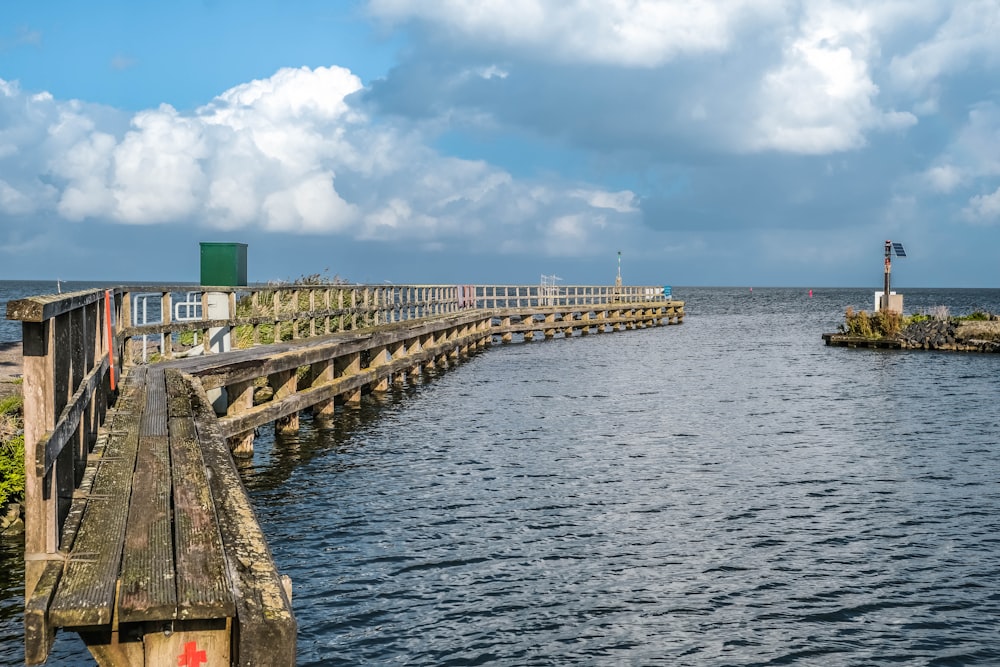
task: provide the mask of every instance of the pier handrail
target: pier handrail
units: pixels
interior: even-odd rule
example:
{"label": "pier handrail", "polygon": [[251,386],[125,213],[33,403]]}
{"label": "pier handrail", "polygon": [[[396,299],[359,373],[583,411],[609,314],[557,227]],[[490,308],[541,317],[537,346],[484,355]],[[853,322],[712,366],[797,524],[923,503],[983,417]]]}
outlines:
{"label": "pier handrail", "polygon": [[[243,336],[243,346],[297,339],[452,313],[471,308],[502,312],[544,307],[585,308],[614,304],[667,301],[660,286],[563,285],[556,288],[539,285],[438,285],[291,284],[220,287],[183,284],[150,285],[145,284],[26,298],[7,303],[7,319],[21,321],[24,356],[25,428],[26,454],[38,479],[29,479],[27,494],[48,498],[44,517],[32,517],[30,522],[38,531],[27,538],[26,548],[39,562],[58,552],[59,530],[72,497],[73,477],[79,475],[113,396],[110,371],[135,362],[132,340],[152,334],[165,334],[161,358],[173,358],[173,337],[196,332],[205,340],[211,327],[230,327]],[[160,294],[160,323],[137,326],[130,325],[133,295]],[[202,294],[202,318],[172,321],[174,295],[188,300],[192,292]],[[229,294],[231,318],[208,319],[207,293]],[[107,296],[114,326],[109,342],[104,302]],[[37,567],[32,566],[28,584],[36,578]],[[41,506],[27,501],[26,507]]]}
{"label": "pier handrail", "polygon": [[[582,330],[657,325],[683,319],[683,302],[673,301],[656,286],[368,285],[333,284],[195,288],[191,285],[127,286],[29,298],[8,302],[6,318],[21,321],[24,357],[25,525],[26,658],[32,663],[44,660],[53,637],[48,604],[60,583],[78,529],[89,526],[88,484],[102,475],[108,460],[89,456],[98,443],[98,433],[118,401],[120,415],[130,412],[128,388],[120,398],[116,386],[116,371],[133,363],[132,339],[151,334],[165,334],[161,357],[171,358],[173,335],[200,331],[206,341],[212,327],[231,327],[247,348],[262,343],[298,342],[299,350],[261,349],[241,351],[242,357],[222,355],[170,364],[199,374],[198,391],[221,389],[229,395],[225,417],[202,420],[230,449],[260,424],[295,419],[298,411],[319,404],[331,414],[335,396],[359,403],[363,386],[380,391],[413,369],[466,355],[469,350],[485,348],[494,336],[508,343],[515,334],[529,341],[537,330],[546,337]],[[166,421],[177,407],[160,389],[153,413],[140,427],[163,448]],[[132,327],[133,296],[140,293],[150,298],[153,310],[160,309],[161,323]],[[182,295],[188,304],[192,292],[201,293],[201,319],[172,322],[174,295]],[[253,407],[254,379],[265,376],[276,391],[269,406]],[[209,320],[209,293],[228,294],[230,318]],[[296,389],[296,371],[308,365],[310,387]],[[137,366],[127,377],[142,384],[147,369]],[[72,623],[61,617],[66,627],[91,626],[90,622]],[[163,378],[163,368],[149,367],[148,372]],[[122,494],[95,494],[96,501]],[[317,338],[337,333],[337,342]],[[362,365],[362,352],[371,357]]]}
{"label": "pier handrail", "polygon": [[[229,327],[234,329],[242,346],[291,340],[452,313],[466,309],[511,310],[549,306],[579,308],[614,304],[670,301],[660,286],[567,285],[555,288],[538,285],[334,284],[306,285],[288,284],[235,287],[196,286],[190,284],[160,285],[119,286],[113,290],[117,304],[116,332],[126,365],[133,363],[138,354],[133,343],[146,336],[163,335],[160,358],[174,358],[175,344],[181,335],[194,334],[202,341],[212,328]],[[15,317],[8,318],[26,321],[41,321],[74,306],[74,301],[59,297],[35,297],[20,301]],[[155,295],[150,300],[160,320],[149,324],[131,326],[134,297],[160,294],[158,309]],[[192,293],[200,294],[202,317],[177,321],[171,316],[179,299],[188,304]],[[208,293],[228,294],[230,318],[209,319]],[[104,292],[95,292],[96,299]]]}
{"label": "pier handrail", "polygon": [[114,398],[111,379],[111,367],[120,367],[121,351],[119,339],[113,332],[109,341],[107,315],[121,323],[122,294],[119,290],[88,290],[65,294],[35,297],[8,302],[7,319],[22,321],[25,470],[25,509],[26,597],[30,598],[47,565],[61,560],[63,528],[72,507],[74,492],[87,465],[88,455],[96,443],[98,431]]}

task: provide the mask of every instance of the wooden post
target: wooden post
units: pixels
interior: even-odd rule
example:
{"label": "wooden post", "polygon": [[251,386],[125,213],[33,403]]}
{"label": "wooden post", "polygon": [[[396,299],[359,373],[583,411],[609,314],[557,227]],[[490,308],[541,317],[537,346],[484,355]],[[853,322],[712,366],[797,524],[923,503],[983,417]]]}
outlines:
{"label": "wooden post", "polygon": [[[426,350],[435,346],[436,342],[436,338],[432,333],[421,337],[421,349]],[[431,358],[424,361],[424,368],[427,370],[433,370],[436,366],[436,358]]]}
{"label": "wooden post", "polygon": [[279,343],[281,339],[280,304],[280,290],[276,290],[271,293],[272,297],[272,302],[274,326],[272,337],[272,343]]}
{"label": "wooden post", "polygon": [[[407,351],[407,343],[404,339],[395,343],[391,351],[391,355],[393,360],[405,358]],[[393,383],[397,385],[401,385],[405,384],[406,372],[401,370],[393,377]]]}
{"label": "wooden post", "polygon": [[[418,354],[421,349],[421,337],[415,337],[407,341],[407,347],[406,356],[412,356]],[[421,374],[421,365],[418,363],[414,363],[409,370],[411,381],[415,381]]]}
{"label": "wooden post", "polygon": [[[335,370],[333,360],[323,360],[312,365],[312,378],[311,387],[318,387],[330,383],[334,380],[335,374]],[[313,413],[315,418],[322,424],[328,425],[334,417],[335,413],[335,402],[332,398],[319,403],[313,406]]]}
{"label": "wooden post", "polygon": [[[170,324],[172,321],[172,315],[171,311],[172,301],[170,292],[164,292],[161,297],[161,319],[164,324]],[[166,359],[172,358],[172,334],[167,332],[162,335],[163,344],[160,352],[162,357]]]}
{"label": "wooden post", "polygon": [[[260,292],[254,290],[251,294],[251,317],[256,318],[259,313],[259,302]],[[256,346],[260,344],[260,325],[255,322],[252,326],[252,345]]]}
{"label": "wooden post", "polygon": [[[296,369],[285,371],[280,371],[269,376],[269,383],[274,391],[273,400],[278,401],[295,393],[297,388],[297,378]],[[298,431],[299,427],[299,413],[295,413],[275,420],[275,431],[278,433],[294,433]]]}
{"label": "wooden post", "polygon": [[448,327],[446,338],[449,344],[447,355],[448,361],[457,362],[461,356],[457,342],[458,336],[458,327]]}
{"label": "wooden post", "polygon": [[[371,349],[371,355],[370,368],[377,368],[386,365],[389,360],[389,353],[385,345]],[[374,391],[381,392],[387,391],[389,387],[389,378],[385,377],[377,380],[372,388]]]}
{"label": "wooden post", "polygon": [[[337,378],[348,376],[356,374],[361,371],[360,356],[360,352],[354,352],[335,359],[335,374]],[[360,389],[352,389],[344,395],[344,399],[347,404],[352,407],[360,406],[362,393]]]}
{"label": "wooden post", "polygon": [[[254,385],[253,381],[246,381],[232,384],[227,387],[228,403],[226,414],[232,416],[253,408],[253,401]],[[231,437],[228,442],[230,450],[235,457],[248,457],[253,455],[254,432],[250,431],[240,435]]]}
{"label": "wooden post", "polygon": [[36,475],[34,463],[37,459],[39,442],[44,434],[54,427],[56,415],[53,382],[55,366],[55,344],[54,321],[49,320],[41,322],[22,322],[23,367],[24,379],[22,387],[23,397],[24,443],[26,467],[25,494],[25,587],[26,599],[30,599],[45,567],[45,557],[58,551],[58,532],[57,489],[55,485],[55,469],[41,479]]}

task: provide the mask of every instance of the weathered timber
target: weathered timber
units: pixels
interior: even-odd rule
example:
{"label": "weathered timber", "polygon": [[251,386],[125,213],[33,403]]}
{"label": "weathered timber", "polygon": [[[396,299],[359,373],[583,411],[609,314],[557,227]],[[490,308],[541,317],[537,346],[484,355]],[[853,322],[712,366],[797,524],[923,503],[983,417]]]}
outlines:
{"label": "weathered timber", "polygon": [[[113,340],[105,340],[103,293],[35,300],[16,313],[25,325],[26,395],[36,398],[25,412],[34,494],[49,503],[29,516],[40,517],[27,559],[26,654],[43,661],[57,626],[77,630],[99,662],[116,665],[171,662],[193,641],[212,655],[206,659],[228,663],[231,641],[233,664],[294,664],[296,624],[290,607],[291,586],[278,575],[228,447],[252,449],[252,430],[269,422],[293,428],[299,412],[310,407],[321,420],[333,418],[335,398],[357,405],[363,391],[381,391],[435,367],[447,368],[490,345],[494,336],[510,342],[512,333],[550,337],[682,323],[683,303],[643,298],[642,289],[574,288],[574,295],[539,294],[537,288],[441,287],[358,287],[346,289],[278,288],[262,299],[265,290],[224,289],[233,307],[238,291],[249,295],[254,311],[249,317],[220,321],[171,322],[169,293],[159,297],[166,316],[162,324],[130,327],[130,288],[112,290],[117,323]],[[295,340],[251,349],[184,359],[128,373],[121,398],[99,437],[109,397],[107,346],[116,358],[130,335],[206,329],[213,325],[252,326],[254,342],[262,338],[256,326],[265,323]],[[226,416],[219,420],[205,401],[207,388],[226,388],[229,399]],[[253,407],[253,386],[262,378],[271,378],[275,390],[270,402]],[[166,340],[162,352],[169,357],[172,345]]]}
{"label": "weathered timber", "polygon": [[166,419],[167,409],[164,369],[153,367],[147,372],[145,405],[141,406],[142,412],[136,465],[131,486],[136,491],[129,505],[121,568],[121,587],[118,603],[119,620],[126,623],[176,618],[177,600],[174,578],[175,566],[173,548],[171,505],[171,467]]}
{"label": "weathered timber", "polygon": [[25,639],[25,662],[30,665],[45,663],[56,634],[55,628],[51,626],[49,618],[49,607],[62,573],[62,562],[49,561],[44,564],[39,578],[30,597],[26,599],[24,615]]}
{"label": "weathered timber", "polygon": [[[340,395],[351,395],[382,380],[412,367],[440,357],[454,345],[463,343],[465,338],[425,348],[418,353],[392,360],[383,365],[340,376],[329,383],[303,389],[286,397],[253,407],[253,408],[220,418],[220,426],[226,437],[233,437],[331,399]],[[467,336],[470,340],[483,335],[475,332]]]}
{"label": "weathered timber", "polygon": [[[468,311],[462,314],[441,318],[410,321],[378,326],[360,331],[343,332],[295,342],[289,342],[267,346],[264,354],[258,349],[253,348],[227,353],[224,364],[210,357],[198,357],[168,362],[172,367],[197,376],[205,390],[229,385],[241,381],[251,381],[257,378],[370,349],[375,347],[390,345],[404,336],[408,338],[434,332],[440,329],[481,319],[487,315],[481,312]],[[262,361],[261,356],[268,357]]]}
{"label": "weathered timber", "polygon": [[294,665],[296,653],[296,624],[291,607],[264,536],[229,451],[227,444],[206,394],[197,382],[188,376],[185,380],[191,393],[193,416],[206,467],[210,472],[208,479],[216,506],[236,608],[237,625],[234,646],[233,664],[250,667],[257,665]]}
{"label": "weathered timber", "polygon": [[[60,627],[107,625],[112,621],[116,584],[118,577],[139,438],[140,409],[115,414],[107,447],[98,469],[80,528],[68,557],[63,576],[50,607],[50,624]],[[132,405],[145,403],[145,369],[136,368],[129,374],[124,399]]]}
{"label": "weathered timber", "polygon": [[83,307],[104,298],[104,290],[86,290],[71,293],[32,297],[8,302],[6,314],[8,320],[19,320],[23,322],[42,322]]}
{"label": "weathered timber", "polygon": [[901,344],[899,340],[889,338],[877,339],[873,339],[860,336],[855,336],[843,334],[832,334],[828,333],[821,336],[828,346],[834,346],[854,348],[870,348],[893,349],[901,349]]}
{"label": "weathered timber", "polygon": [[235,608],[225,566],[225,558],[203,457],[190,404],[190,392],[179,371],[167,370],[166,375],[168,393],[172,398],[169,422],[174,508],[174,546],[176,563],[177,619],[223,619],[235,616]]}

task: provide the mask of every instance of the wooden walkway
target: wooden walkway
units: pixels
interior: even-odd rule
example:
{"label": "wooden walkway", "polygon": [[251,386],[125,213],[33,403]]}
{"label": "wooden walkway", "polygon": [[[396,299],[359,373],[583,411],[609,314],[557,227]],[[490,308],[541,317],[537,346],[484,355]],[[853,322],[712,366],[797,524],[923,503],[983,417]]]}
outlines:
{"label": "wooden walkway", "polygon": [[[296,628],[291,606],[204,390],[179,371],[155,367],[134,367],[129,371],[103,437],[97,445],[64,530],[62,561],[50,561],[26,609],[26,646],[46,650],[56,627],[78,630],[101,664],[175,664],[191,642],[212,664],[293,664]],[[237,618],[240,630],[230,656],[230,637]],[[29,663],[44,660],[44,651],[27,655]]]}
{"label": "wooden walkway", "polygon": [[[124,303],[109,292],[42,298],[13,306],[24,322],[26,460],[29,476],[26,504],[26,658],[31,665],[45,661],[57,629],[77,631],[101,665],[294,665],[297,630],[291,604],[291,582],[279,575],[233,458],[252,455],[254,430],[272,422],[277,431],[295,431],[300,411],[311,410],[317,419],[334,419],[336,410],[361,403],[363,393],[387,391],[391,385],[412,381],[430,369],[448,368],[494,343],[620,331],[682,322],[683,303],[660,300],[578,305],[537,304],[506,309],[446,308],[445,312],[369,326],[149,365],[131,365],[118,377],[130,336],[138,333],[118,320],[113,332],[111,313],[120,318]],[[330,329],[330,319],[345,313],[323,310],[322,324],[307,320],[314,312],[280,315],[297,332]],[[254,392],[267,385],[271,398],[255,401]],[[351,318],[369,317],[352,305]]]}

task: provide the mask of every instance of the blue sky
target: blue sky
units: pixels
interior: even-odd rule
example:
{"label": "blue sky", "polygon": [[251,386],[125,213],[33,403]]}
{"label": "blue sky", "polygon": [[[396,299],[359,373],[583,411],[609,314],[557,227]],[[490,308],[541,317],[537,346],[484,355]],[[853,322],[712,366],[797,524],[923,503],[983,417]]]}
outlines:
{"label": "blue sky", "polygon": [[367,0],[116,2],[0,2],[0,279],[198,281],[199,241],[247,243],[250,280],[288,279],[325,270],[358,283],[537,283],[541,274],[560,276],[566,285],[613,282],[620,249],[625,283],[684,285],[880,286],[884,240],[902,241],[908,256],[894,263],[894,287],[1000,287],[1000,1],[873,0],[846,2],[763,0]]}

